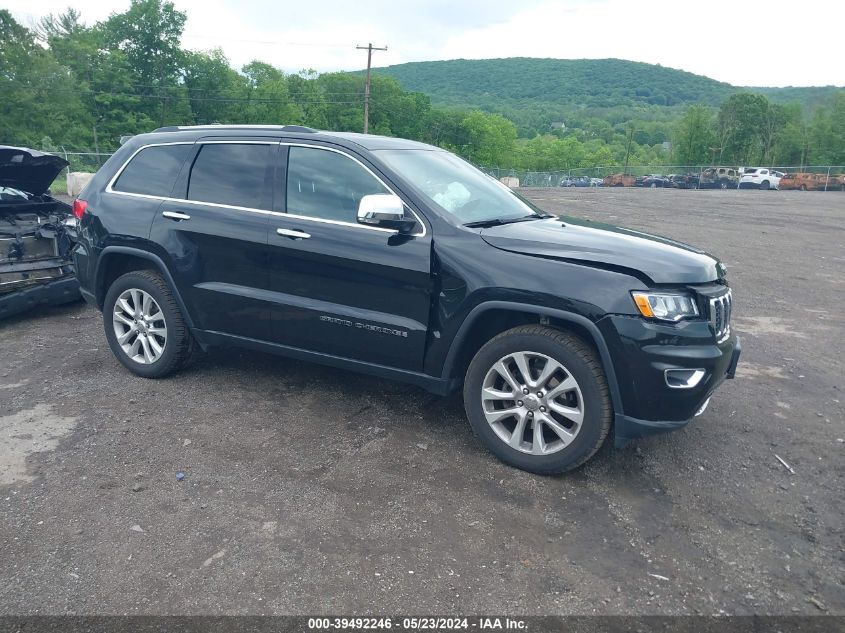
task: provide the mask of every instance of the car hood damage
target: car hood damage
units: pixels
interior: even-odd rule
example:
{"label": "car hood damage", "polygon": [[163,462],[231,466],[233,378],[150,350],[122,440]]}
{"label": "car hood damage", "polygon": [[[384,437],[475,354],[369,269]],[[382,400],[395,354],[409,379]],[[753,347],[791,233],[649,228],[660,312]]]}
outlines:
{"label": "car hood damage", "polygon": [[33,150],[0,146],[0,319],[45,304],[54,305],[78,299],[80,295],[70,255],[76,239],[76,221],[68,204],[46,194],[49,186],[67,163],[63,159]]}
{"label": "car hood damage", "polygon": [[30,149],[0,145],[0,187],[13,189],[37,196],[46,193],[52,183],[64,168],[68,166],[68,162],[60,157]]}
{"label": "car hood damage", "polygon": [[716,258],[689,245],[646,233],[609,225],[570,218],[560,218],[514,223],[482,229],[481,236],[487,243],[499,249],[529,255],[636,271],[658,284],[691,284],[711,282],[724,277],[726,269]]}

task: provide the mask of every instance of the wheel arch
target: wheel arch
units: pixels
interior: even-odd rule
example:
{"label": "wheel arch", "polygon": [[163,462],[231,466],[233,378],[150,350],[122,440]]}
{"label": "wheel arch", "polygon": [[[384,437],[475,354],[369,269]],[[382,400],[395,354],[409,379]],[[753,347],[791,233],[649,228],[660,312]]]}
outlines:
{"label": "wheel arch", "polygon": [[121,246],[107,246],[101,253],[98,259],[95,275],[95,297],[98,308],[102,311],[105,297],[112,282],[123,274],[138,270],[152,270],[162,275],[172,292],[185,320],[189,327],[193,329],[193,323],[191,317],[171,275],[161,258],[151,252],[136,248]]}
{"label": "wheel arch", "polygon": [[443,365],[442,378],[452,385],[460,384],[469,362],[481,346],[499,333],[520,325],[541,323],[576,334],[597,352],[608,382],[612,402],[616,415],[623,412],[622,400],[614,367],[608,347],[598,327],[585,316],[555,308],[503,301],[489,301],[478,305],[470,311],[453,339]]}

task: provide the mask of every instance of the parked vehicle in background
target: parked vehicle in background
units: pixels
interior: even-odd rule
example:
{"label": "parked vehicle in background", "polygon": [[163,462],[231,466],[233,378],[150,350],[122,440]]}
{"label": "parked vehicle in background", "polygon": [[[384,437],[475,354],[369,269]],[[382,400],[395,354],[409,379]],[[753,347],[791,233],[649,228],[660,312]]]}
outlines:
{"label": "parked vehicle in background", "polygon": [[27,148],[0,146],[0,318],[8,317],[41,305],[56,305],[78,300],[80,293],[71,258],[71,251],[76,235],[75,222],[70,205],[50,197],[48,190],[54,180],[68,164],[64,159]]}
{"label": "parked vehicle in background", "polygon": [[825,191],[837,191],[841,190],[845,191],[845,176],[800,172],[796,173],[786,174],[781,179],[779,185],[779,190]]}
{"label": "parked vehicle in background", "polygon": [[667,176],[651,175],[653,176],[648,176],[643,179],[642,184],[643,187],[656,188],[671,187],[672,183],[669,177]]}
{"label": "parked vehicle in background", "polygon": [[614,174],[604,177],[602,181],[604,186],[611,187],[635,187],[636,177],[630,174],[618,173],[620,174]]}
{"label": "parked vehicle in background", "polygon": [[603,180],[599,178],[593,177],[595,178],[590,178],[591,184],[591,186],[596,187],[602,187],[603,185]]}
{"label": "parked vehicle in background", "polygon": [[547,475],[576,468],[595,454],[612,431],[617,446],[635,438],[682,427],[703,411],[722,380],[734,377],[741,346],[731,323],[732,297],[723,263],[701,250],[643,232],[546,214],[452,153],[423,143],[372,135],[317,131],[297,126],[216,126],[161,129],[129,140],[107,161],[76,202],[82,225],[74,256],[85,299],[102,311],[105,337],[117,360],[135,375],[156,379],[185,367],[194,349],[217,345],[246,347],[411,383],[442,395],[462,390],[468,421],[484,445],[507,464]]}
{"label": "parked vehicle in background", "polygon": [[593,183],[591,178],[584,176],[580,177],[577,177],[573,179],[568,178],[561,181],[560,186],[563,187],[588,187],[595,186]]}
{"label": "parked vehicle in background", "polygon": [[766,168],[746,168],[740,177],[739,188],[750,188],[766,190],[773,189],[777,190],[781,179],[778,174],[782,174]]}
{"label": "parked vehicle in background", "polygon": [[715,188],[724,189],[737,188],[739,182],[740,174],[737,169],[728,167],[711,167],[704,170],[699,177],[699,189],[710,189]]}
{"label": "parked vehicle in background", "polygon": [[699,186],[699,175],[697,174],[687,173],[689,174],[678,174],[670,176],[671,186],[680,189],[697,189]]}

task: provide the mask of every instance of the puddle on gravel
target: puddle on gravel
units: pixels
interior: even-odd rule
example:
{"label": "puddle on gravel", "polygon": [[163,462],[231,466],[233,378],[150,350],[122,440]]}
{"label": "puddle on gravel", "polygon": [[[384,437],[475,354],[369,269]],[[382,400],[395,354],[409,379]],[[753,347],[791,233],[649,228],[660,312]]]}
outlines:
{"label": "puddle on gravel", "polygon": [[32,481],[35,477],[27,472],[26,459],[30,454],[54,450],[61,439],[70,433],[78,423],[76,418],[59,416],[54,413],[51,405],[39,404],[31,409],[23,410],[8,416],[0,417],[0,485],[4,485]]}

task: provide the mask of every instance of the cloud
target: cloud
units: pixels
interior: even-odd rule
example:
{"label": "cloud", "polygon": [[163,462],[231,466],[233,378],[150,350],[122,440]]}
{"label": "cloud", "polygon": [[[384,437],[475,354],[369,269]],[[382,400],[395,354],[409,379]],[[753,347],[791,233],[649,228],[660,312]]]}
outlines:
{"label": "cloud", "polygon": [[[809,5],[800,11],[808,20],[796,24],[794,0],[770,0],[766,3],[720,2],[680,2],[676,0],[564,0],[553,2],[546,0],[436,0],[405,2],[394,0],[317,0],[310,2],[279,2],[275,0],[173,0],[189,16],[182,45],[198,51],[221,47],[237,68],[256,58],[291,72],[310,67],[319,71],[360,69],[366,64],[366,55],[354,46],[371,42],[389,49],[374,55],[374,66],[421,60],[525,56],[563,58],[621,58],[660,64],[704,75],[736,85],[845,85],[845,66],[841,63],[838,44],[845,19],[845,2],[834,1]],[[64,11],[70,0],[11,0],[10,8],[18,19],[33,20],[45,14]],[[111,12],[125,10],[129,1],[78,0],[74,3],[88,23],[106,18]]]}

